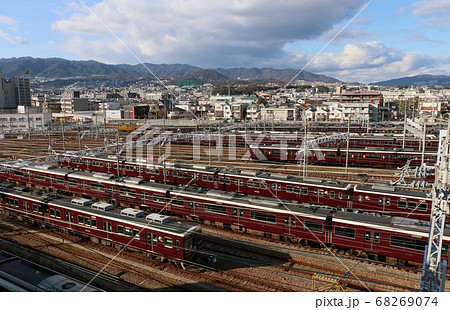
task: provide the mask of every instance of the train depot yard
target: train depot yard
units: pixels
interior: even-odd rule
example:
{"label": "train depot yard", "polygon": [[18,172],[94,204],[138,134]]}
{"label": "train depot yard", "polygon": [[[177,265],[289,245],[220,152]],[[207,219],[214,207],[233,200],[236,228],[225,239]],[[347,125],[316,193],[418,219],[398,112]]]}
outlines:
{"label": "train depot yard", "polygon": [[[438,127],[428,128],[426,142],[404,133],[397,125],[362,128],[358,126],[310,124],[307,141],[301,125],[293,126],[260,124],[231,130],[207,126],[185,127],[135,126],[110,126],[92,131],[79,129],[75,126],[25,134],[6,134],[0,141],[0,229],[3,242],[36,251],[92,272],[92,279],[103,275],[105,283],[117,281],[124,285],[99,287],[94,280],[92,290],[121,291],[215,291],[282,292],[286,291],[415,292],[419,290],[433,204],[430,193],[435,177],[434,165],[438,159],[439,141]],[[447,217],[442,239],[441,260],[449,260],[450,236]],[[79,284],[91,288],[89,278],[78,278]],[[450,291],[448,282],[444,289]]]}

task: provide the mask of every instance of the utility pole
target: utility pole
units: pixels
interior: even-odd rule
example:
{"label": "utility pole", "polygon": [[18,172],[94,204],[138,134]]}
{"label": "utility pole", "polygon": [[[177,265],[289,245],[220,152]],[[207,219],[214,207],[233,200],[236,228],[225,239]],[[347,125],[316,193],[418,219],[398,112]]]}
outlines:
{"label": "utility pole", "polygon": [[307,152],[307,127],[308,125],[305,119],[304,126],[305,124],[304,133],[304,146],[303,163],[303,178],[306,178],[307,176],[308,155]]}
{"label": "utility pole", "polygon": [[348,121],[348,128],[347,132],[348,134],[347,138],[346,151],[346,159],[345,172],[347,175],[348,171],[348,165],[349,149],[350,133],[350,120],[351,118],[349,114]]}
{"label": "utility pole", "polygon": [[437,163],[435,167],[436,175],[436,179],[432,189],[432,206],[430,218],[430,226],[428,243],[425,250],[420,290],[422,292],[443,292],[445,288],[447,261],[441,261],[442,241],[444,235],[445,223],[445,219],[449,212],[449,207],[448,203],[449,195],[449,188],[448,184],[449,178],[449,163],[450,159],[449,148],[450,124],[450,118],[445,137],[441,137],[440,142],[440,150]]}
{"label": "utility pole", "polygon": [[[403,139],[402,148],[405,148],[405,144],[406,130],[407,113],[406,112],[406,104],[404,104],[404,126]],[[404,103],[404,101],[402,102]]]}
{"label": "utility pole", "polygon": [[424,161],[425,155],[426,136],[426,126],[425,119],[422,114],[423,125],[423,129],[422,146],[422,151],[421,162],[421,166],[424,167],[425,165]]}

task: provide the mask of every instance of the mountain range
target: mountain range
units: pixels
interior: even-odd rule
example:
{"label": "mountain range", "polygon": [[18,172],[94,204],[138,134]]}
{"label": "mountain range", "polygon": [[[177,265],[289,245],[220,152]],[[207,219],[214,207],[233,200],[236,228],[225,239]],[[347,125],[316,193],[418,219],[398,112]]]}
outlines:
{"label": "mountain range", "polygon": [[[22,74],[29,69],[30,77],[38,77],[54,79],[64,79],[76,77],[91,77],[99,76],[117,78],[153,77],[153,74],[162,79],[189,78],[194,78],[207,82],[218,83],[220,84],[240,81],[244,83],[250,80],[261,80],[288,83],[299,71],[293,69],[251,68],[213,68],[206,69],[185,64],[154,64],[148,63],[135,65],[121,64],[117,65],[107,64],[91,60],[87,61],[76,61],[57,58],[43,58],[21,57],[19,58],[4,58],[0,59],[0,70],[7,79]],[[303,71],[298,75],[297,80],[305,80],[311,82],[339,82],[339,80],[323,75]]]}
{"label": "mountain range", "polygon": [[405,77],[383,81],[372,83],[370,85],[391,86],[446,86],[450,86],[450,76],[442,75],[433,75],[423,74],[425,75],[420,75]]}

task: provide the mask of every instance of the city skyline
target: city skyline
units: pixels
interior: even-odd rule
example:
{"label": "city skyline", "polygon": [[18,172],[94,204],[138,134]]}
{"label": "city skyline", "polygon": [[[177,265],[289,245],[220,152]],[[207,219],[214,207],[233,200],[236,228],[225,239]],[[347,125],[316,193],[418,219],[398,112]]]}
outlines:
{"label": "city skyline", "polygon": [[306,65],[305,71],[322,74],[348,82],[371,82],[421,74],[437,74],[450,75],[449,39],[450,2],[443,0],[413,1],[397,0],[392,1],[348,0],[290,1],[232,1],[225,3],[198,0],[152,1],[143,0],[130,2],[121,0],[83,1],[52,1],[38,2],[27,0],[8,4],[0,14],[0,40],[2,48],[1,58],[29,56],[34,57],[59,57],[74,60],[94,60],[111,64],[148,62],[153,63],[184,63],[205,68],[256,67],[288,68],[301,70]]}

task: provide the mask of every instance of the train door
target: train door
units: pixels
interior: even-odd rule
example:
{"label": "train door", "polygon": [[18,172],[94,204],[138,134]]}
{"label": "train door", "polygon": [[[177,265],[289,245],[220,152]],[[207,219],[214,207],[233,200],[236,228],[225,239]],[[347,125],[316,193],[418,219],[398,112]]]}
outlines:
{"label": "train door", "polygon": [[353,191],[354,191],[353,187],[352,187],[348,189],[347,194],[347,207],[348,209],[352,209],[353,207]]}
{"label": "train door", "polygon": [[293,230],[296,226],[296,222],[297,222],[295,217],[284,217],[283,234],[287,236],[292,235],[294,235],[294,231]]}
{"label": "train door", "polygon": [[325,243],[328,244],[332,244],[333,229],[333,225],[332,220],[334,216],[336,213],[336,211],[330,211],[326,218],[325,226],[324,239]]}
{"label": "train door", "polygon": [[199,207],[199,203],[195,201],[190,201],[189,204],[189,215],[194,218],[198,216],[197,214]]}
{"label": "train door", "polygon": [[383,197],[379,197],[378,200],[378,205],[381,211],[385,212],[387,207],[388,210],[389,209],[390,203],[390,199],[388,198]]}
{"label": "train door", "polygon": [[235,181],[235,191],[237,192],[241,192],[241,188],[243,185],[243,180],[241,179],[236,178]]}
{"label": "train door", "polygon": [[380,242],[380,233],[369,230],[365,230],[364,237],[364,245],[363,247],[365,251],[372,251],[376,245]]}
{"label": "train door", "polygon": [[38,208],[38,211],[41,216],[41,221],[44,222],[45,222],[45,219],[48,213],[48,203],[44,202],[41,202]]}
{"label": "train door", "polygon": [[234,225],[238,225],[238,226],[242,225],[241,221],[241,217],[242,219],[244,215],[244,210],[239,208],[233,208],[233,221],[232,221]]}

